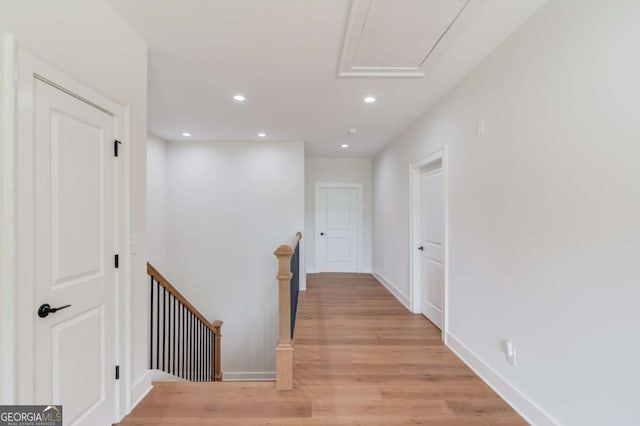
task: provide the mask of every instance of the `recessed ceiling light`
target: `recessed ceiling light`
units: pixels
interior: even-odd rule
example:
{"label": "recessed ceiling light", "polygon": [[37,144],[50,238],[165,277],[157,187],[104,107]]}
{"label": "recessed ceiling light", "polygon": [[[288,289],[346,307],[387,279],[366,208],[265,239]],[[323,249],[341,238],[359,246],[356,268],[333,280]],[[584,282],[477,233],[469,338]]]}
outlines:
{"label": "recessed ceiling light", "polygon": [[264,138],[265,136],[266,138],[266,133],[260,132],[262,133],[258,133],[258,137]]}
{"label": "recessed ceiling light", "polygon": [[349,130],[349,134],[355,134],[357,133],[357,129],[355,128],[350,128]]}
{"label": "recessed ceiling light", "polygon": [[240,102],[245,101],[246,97],[241,94],[238,94],[233,96],[233,99]]}
{"label": "recessed ceiling light", "polygon": [[364,98],[364,102],[368,103],[372,103],[376,101],[376,98],[372,96],[368,96]]}
{"label": "recessed ceiling light", "polygon": [[187,132],[182,132],[182,136],[186,137],[190,137],[191,135],[191,133]]}
{"label": "recessed ceiling light", "polygon": [[350,146],[347,144],[343,144],[342,143],[341,148],[347,148]]}

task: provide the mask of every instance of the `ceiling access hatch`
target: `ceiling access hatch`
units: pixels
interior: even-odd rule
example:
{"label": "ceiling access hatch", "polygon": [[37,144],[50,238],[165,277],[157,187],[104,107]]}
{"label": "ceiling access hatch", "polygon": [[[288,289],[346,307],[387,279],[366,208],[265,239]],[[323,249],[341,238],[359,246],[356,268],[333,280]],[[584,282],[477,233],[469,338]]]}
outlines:
{"label": "ceiling access hatch", "polygon": [[347,26],[343,43],[338,75],[342,77],[424,77],[423,68],[430,55],[453,26],[471,0],[352,0]]}

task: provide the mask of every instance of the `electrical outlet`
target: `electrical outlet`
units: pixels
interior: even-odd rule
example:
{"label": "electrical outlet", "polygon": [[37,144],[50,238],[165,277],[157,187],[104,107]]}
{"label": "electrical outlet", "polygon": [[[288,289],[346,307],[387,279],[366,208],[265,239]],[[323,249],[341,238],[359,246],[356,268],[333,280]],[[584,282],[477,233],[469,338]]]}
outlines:
{"label": "electrical outlet", "polygon": [[485,121],[483,120],[478,120],[477,123],[477,136],[479,137],[483,137],[485,134]]}
{"label": "electrical outlet", "polygon": [[506,359],[508,363],[514,367],[516,366],[516,349],[512,342],[510,341],[506,341]]}

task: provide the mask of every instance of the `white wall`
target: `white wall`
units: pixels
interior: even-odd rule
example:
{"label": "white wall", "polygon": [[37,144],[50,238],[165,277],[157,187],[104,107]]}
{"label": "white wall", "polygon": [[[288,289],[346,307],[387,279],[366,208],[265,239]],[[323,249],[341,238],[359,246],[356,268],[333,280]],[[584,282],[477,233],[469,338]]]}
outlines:
{"label": "white wall", "polygon": [[304,235],[307,272],[316,272],[315,245],[315,184],[322,182],[334,182],[361,183],[363,187],[363,243],[359,251],[358,265],[361,272],[371,272],[372,238],[372,159],[368,158],[307,158],[305,170],[305,231]]}
{"label": "white wall", "polygon": [[148,260],[160,273],[164,274],[168,272],[167,251],[167,221],[166,217],[167,205],[167,152],[168,148],[167,142],[149,133],[147,140],[147,252]]}
{"label": "white wall", "polygon": [[[132,378],[134,382],[145,373],[147,360],[146,268],[145,219],[145,168],[147,50],[145,44],[103,0],[4,0],[0,5],[0,33],[14,33],[19,46],[52,64],[89,86],[130,108],[131,173],[130,210],[131,234],[138,237],[134,254],[131,260],[132,286],[132,316],[133,326],[131,335],[133,364]],[[5,385],[2,401],[12,401],[12,396]],[[9,352],[14,348],[3,348],[3,353]],[[2,283],[8,286],[12,283]]]}
{"label": "white wall", "polygon": [[[540,409],[521,403],[520,407],[535,423],[544,424],[551,418],[563,425],[628,425],[640,423],[638,391],[640,348],[640,270],[637,263],[640,250],[640,78],[640,24],[640,3],[636,0],[551,0],[451,92],[374,159],[374,266],[408,297],[409,275],[409,163],[447,143],[449,149],[450,267],[449,293],[450,343],[502,387],[518,402],[517,391]],[[512,339],[517,349],[517,368],[506,364],[503,340]],[[476,137],[476,121],[486,120],[486,137]]]}
{"label": "white wall", "polygon": [[167,218],[169,270],[166,276],[207,318],[223,320],[222,367],[225,378],[273,378],[275,369],[275,348],[277,337],[277,261],[273,253],[278,246],[291,240],[297,231],[304,229],[304,147],[302,142],[168,142]]}

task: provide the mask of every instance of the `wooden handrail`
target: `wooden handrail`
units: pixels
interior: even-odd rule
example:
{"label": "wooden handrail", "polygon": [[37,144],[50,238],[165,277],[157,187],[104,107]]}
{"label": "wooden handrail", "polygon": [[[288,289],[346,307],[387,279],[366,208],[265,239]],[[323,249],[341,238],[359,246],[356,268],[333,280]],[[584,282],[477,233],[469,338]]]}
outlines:
{"label": "wooden handrail", "polygon": [[284,244],[278,247],[274,253],[278,260],[278,273],[276,277],[279,283],[278,295],[278,328],[279,332],[278,343],[276,349],[276,386],[277,390],[291,390],[293,387],[293,348],[291,336],[291,291],[290,289],[292,276],[291,265],[291,257],[294,255],[296,246],[302,237],[301,232],[297,232],[291,244]]}
{"label": "wooden handrail", "polygon": [[[178,303],[183,306],[205,327],[212,333],[211,346],[211,379],[214,381],[222,381],[221,360],[221,328],[224,322],[220,320],[209,322],[163,275],[159,273],[155,267],[147,262],[147,273],[152,279],[152,291],[154,281],[168,292],[170,296],[173,296]],[[150,367],[153,361],[151,354]],[[175,314],[175,306],[174,308],[174,316]],[[153,319],[153,311],[151,315]],[[150,338],[153,342],[153,337]],[[158,286],[158,292],[160,291]]]}
{"label": "wooden handrail", "polygon": [[183,305],[207,327],[213,332],[215,333],[216,329],[191,303],[163,276],[149,263],[147,263],[147,274],[155,280],[172,295]]}
{"label": "wooden handrail", "polygon": [[302,232],[297,232],[294,238],[290,244],[284,244],[278,247],[274,253],[278,258],[283,257],[289,256],[290,257],[294,254],[295,248],[298,243],[302,237]]}

